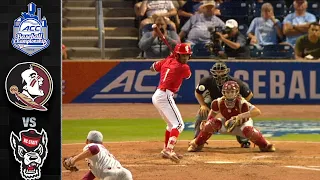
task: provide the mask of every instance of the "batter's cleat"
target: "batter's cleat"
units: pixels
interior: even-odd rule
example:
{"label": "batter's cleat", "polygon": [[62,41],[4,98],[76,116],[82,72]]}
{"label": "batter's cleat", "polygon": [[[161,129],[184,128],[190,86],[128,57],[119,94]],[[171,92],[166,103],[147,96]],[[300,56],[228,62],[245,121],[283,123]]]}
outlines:
{"label": "batter's cleat", "polygon": [[189,143],[188,152],[196,152],[201,151],[204,146],[205,145],[197,145],[195,141],[197,140],[195,139],[194,139]]}
{"label": "batter's cleat", "polygon": [[162,157],[167,158],[176,163],[179,163],[180,161],[180,159],[176,153],[172,150],[168,149],[165,149],[161,151]]}
{"label": "batter's cleat", "polygon": [[241,148],[250,148],[251,143],[249,142],[245,142],[241,144]]}
{"label": "batter's cleat", "polygon": [[264,148],[259,147],[259,148],[261,152],[275,152],[276,150],[275,146],[273,144],[269,144]]}

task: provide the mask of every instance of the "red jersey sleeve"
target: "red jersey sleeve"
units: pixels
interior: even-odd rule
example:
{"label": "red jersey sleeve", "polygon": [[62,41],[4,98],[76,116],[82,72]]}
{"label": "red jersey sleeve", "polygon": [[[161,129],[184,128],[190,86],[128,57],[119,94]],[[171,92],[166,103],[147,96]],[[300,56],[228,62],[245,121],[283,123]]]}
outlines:
{"label": "red jersey sleeve", "polygon": [[248,112],[249,111],[249,107],[248,103],[244,102],[241,106],[241,113]]}
{"label": "red jersey sleeve", "polygon": [[163,65],[166,60],[167,59],[163,59],[163,60],[152,63],[154,64],[152,65],[155,71],[160,72],[161,70],[162,65]]}
{"label": "red jersey sleeve", "polygon": [[188,79],[191,77],[191,71],[189,66],[185,64],[183,68],[183,71],[182,75],[183,73],[183,78]]}
{"label": "red jersey sleeve", "polygon": [[219,112],[220,111],[219,106],[218,102],[219,104],[218,100],[214,100],[213,102],[212,100],[211,107],[212,111],[217,112]]}

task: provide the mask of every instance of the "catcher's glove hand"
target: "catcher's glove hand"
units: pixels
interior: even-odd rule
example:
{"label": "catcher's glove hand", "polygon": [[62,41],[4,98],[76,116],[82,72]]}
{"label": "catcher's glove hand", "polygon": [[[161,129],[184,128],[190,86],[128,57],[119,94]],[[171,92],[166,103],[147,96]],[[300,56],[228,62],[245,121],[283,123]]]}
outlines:
{"label": "catcher's glove hand", "polygon": [[227,132],[232,132],[235,127],[240,125],[241,123],[240,118],[238,116],[234,116],[232,117],[228,120],[225,122],[225,126],[227,130]]}
{"label": "catcher's glove hand", "polygon": [[71,163],[71,161],[72,157],[67,157],[63,159],[63,165],[65,169],[71,171],[71,172],[75,172],[79,170],[76,166]]}

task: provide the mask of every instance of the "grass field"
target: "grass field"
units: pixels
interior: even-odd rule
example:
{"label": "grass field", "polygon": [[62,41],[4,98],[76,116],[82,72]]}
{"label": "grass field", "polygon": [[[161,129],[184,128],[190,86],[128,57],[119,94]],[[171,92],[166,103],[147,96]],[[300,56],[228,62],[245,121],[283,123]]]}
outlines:
{"label": "grass field", "polygon": [[[80,143],[84,142],[88,132],[91,130],[96,130],[101,131],[104,135],[104,141],[141,141],[158,140],[162,140],[164,136],[165,122],[161,119],[97,119],[89,119],[87,120],[63,120],[62,123],[63,143]],[[315,141],[320,142],[320,135],[304,134],[289,134],[279,137],[273,137],[267,139],[274,140],[301,141]],[[193,131],[185,131],[180,135],[179,139],[184,140],[191,140],[193,136]],[[225,140],[234,140],[235,138],[231,136],[227,135],[215,135],[210,139]],[[280,120],[293,120],[291,119],[271,119],[275,121]],[[193,122],[193,119],[186,119],[185,122]],[[255,121],[270,120],[270,119],[255,119]],[[301,121],[303,119],[293,119]]]}

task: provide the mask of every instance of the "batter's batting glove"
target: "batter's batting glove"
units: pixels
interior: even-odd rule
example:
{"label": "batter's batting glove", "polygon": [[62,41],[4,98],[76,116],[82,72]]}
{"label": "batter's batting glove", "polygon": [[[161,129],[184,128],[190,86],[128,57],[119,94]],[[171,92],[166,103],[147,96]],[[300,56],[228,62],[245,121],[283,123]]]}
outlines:
{"label": "batter's batting glove", "polygon": [[71,172],[75,172],[79,170],[76,166],[71,163],[71,161],[72,157],[67,157],[63,159],[63,165],[65,169],[71,171]]}

